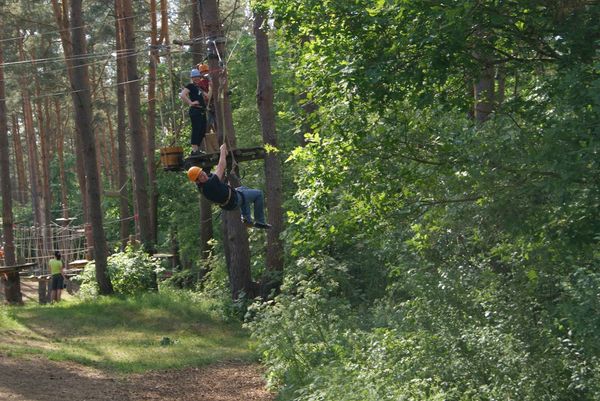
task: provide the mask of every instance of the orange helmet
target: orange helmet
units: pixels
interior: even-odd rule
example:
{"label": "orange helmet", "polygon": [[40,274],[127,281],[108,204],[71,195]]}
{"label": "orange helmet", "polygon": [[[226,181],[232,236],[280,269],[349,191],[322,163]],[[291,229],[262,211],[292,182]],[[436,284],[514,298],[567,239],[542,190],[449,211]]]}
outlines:
{"label": "orange helmet", "polygon": [[207,73],[209,72],[209,68],[207,64],[201,63],[197,65],[197,67],[201,74],[202,73]]}
{"label": "orange helmet", "polygon": [[187,174],[188,178],[191,182],[195,182],[199,175],[200,175],[201,171],[200,167],[196,166],[193,166],[188,169]]}

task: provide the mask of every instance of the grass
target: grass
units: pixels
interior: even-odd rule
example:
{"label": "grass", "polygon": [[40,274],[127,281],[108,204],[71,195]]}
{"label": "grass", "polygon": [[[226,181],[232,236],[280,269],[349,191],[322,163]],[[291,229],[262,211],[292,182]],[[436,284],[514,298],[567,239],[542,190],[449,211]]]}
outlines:
{"label": "grass", "polygon": [[72,361],[102,369],[125,373],[179,368],[209,364],[224,360],[252,360],[256,356],[250,351],[248,334],[243,331],[239,322],[228,322],[219,317],[218,305],[213,301],[199,299],[197,295],[169,290],[161,293],[147,294],[133,298],[104,297],[94,300],[72,300],[49,306],[31,305],[20,307],[0,306],[0,353],[21,357],[40,355],[52,360]]}

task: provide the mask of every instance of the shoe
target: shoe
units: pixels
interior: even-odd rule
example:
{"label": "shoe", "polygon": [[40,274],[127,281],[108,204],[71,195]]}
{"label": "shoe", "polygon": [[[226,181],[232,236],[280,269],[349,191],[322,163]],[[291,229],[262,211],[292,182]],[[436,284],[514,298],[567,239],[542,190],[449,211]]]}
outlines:
{"label": "shoe", "polygon": [[255,228],[266,229],[270,229],[272,226],[270,224],[257,222],[253,224]]}
{"label": "shoe", "polygon": [[250,228],[255,226],[255,224],[254,223],[243,216],[241,218],[242,223],[247,227]]}
{"label": "shoe", "polygon": [[191,151],[191,156],[197,156],[204,155],[205,153],[205,152],[201,150]]}

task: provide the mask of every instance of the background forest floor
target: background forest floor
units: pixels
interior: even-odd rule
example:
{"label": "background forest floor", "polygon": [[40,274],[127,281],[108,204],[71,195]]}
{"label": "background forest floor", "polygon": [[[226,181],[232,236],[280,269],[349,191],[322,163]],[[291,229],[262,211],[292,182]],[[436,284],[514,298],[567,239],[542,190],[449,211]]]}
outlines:
{"label": "background forest floor", "polygon": [[100,370],[65,361],[57,362],[38,357],[26,358],[13,358],[0,354],[0,400],[21,401],[110,401],[116,400],[125,401],[151,400],[174,401],[237,401],[242,400],[269,401],[274,399],[273,395],[266,390],[259,364],[242,362],[222,362],[203,367],[153,372],[142,374],[116,375],[107,373]]}
{"label": "background forest floor", "polygon": [[4,339],[0,344],[0,400],[21,401],[101,401],[106,400],[135,401],[141,400],[190,401],[198,400],[223,401],[245,400],[272,401],[275,395],[266,390],[262,368],[249,348],[249,339],[238,323],[221,320],[216,305],[188,294],[169,291],[130,298],[108,298],[84,303],[65,292],[65,301],[53,306],[41,306],[37,304],[37,285],[22,282],[25,307],[0,306],[0,337]]}

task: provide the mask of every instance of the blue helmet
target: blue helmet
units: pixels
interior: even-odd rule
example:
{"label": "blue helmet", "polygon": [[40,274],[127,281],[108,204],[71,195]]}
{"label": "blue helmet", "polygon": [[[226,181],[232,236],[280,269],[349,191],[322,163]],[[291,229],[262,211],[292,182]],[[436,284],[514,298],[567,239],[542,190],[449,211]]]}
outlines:
{"label": "blue helmet", "polygon": [[201,77],[201,74],[199,70],[197,69],[192,69],[190,75],[191,78],[200,77]]}

